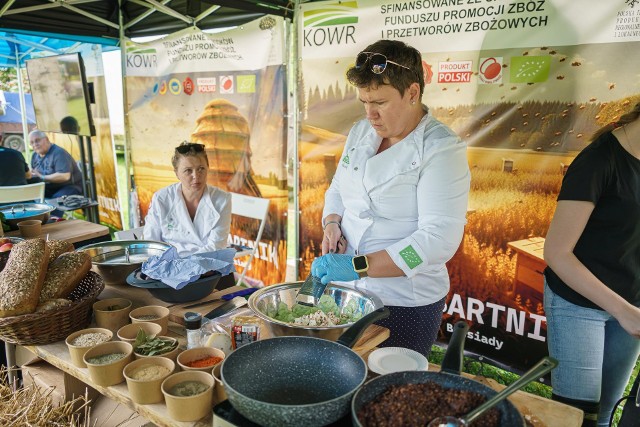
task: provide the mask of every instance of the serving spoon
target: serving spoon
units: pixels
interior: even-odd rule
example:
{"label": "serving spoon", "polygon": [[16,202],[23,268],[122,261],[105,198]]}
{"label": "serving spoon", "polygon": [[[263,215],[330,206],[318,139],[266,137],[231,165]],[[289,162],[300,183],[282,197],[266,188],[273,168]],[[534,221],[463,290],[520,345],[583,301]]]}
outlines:
{"label": "serving spoon", "polygon": [[427,427],[466,427],[486,411],[496,405],[509,396],[518,390],[544,375],[553,369],[558,365],[558,361],[551,357],[545,357],[524,374],[516,381],[462,417],[448,416],[437,417],[430,422]]}

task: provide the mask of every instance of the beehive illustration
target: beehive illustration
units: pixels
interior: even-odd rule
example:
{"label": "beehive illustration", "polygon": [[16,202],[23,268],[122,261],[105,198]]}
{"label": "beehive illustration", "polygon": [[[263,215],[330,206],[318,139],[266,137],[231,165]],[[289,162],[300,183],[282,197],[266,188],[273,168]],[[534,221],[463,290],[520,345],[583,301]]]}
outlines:
{"label": "beehive illustration", "polygon": [[191,142],[204,144],[209,160],[209,166],[208,183],[228,191],[261,197],[260,191],[252,176],[250,138],[250,132],[248,121],[238,112],[238,108],[232,103],[224,99],[214,99],[207,104],[196,122],[196,127],[191,136]]}

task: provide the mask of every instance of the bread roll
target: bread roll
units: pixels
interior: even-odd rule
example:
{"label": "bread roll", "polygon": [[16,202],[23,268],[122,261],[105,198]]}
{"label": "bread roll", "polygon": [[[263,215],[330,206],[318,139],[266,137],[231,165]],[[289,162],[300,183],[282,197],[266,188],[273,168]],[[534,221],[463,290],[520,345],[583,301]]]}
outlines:
{"label": "bread roll", "polygon": [[48,263],[50,264],[57,258],[62,254],[68,252],[72,252],[75,250],[73,245],[69,242],[62,240],[50,240],[46,242],[50,252]]}
{"label": "bread roll", "polygon": [[13,246],[6,266],[0,274],[0,317],[7,317],[31,313],[35,311],[47,270],[49,251],[44,239],[28,239]]}
{"label": "bread roll", "polygon": [[75,288],[84,276],[88,273],[91,268],[91,258],[89,254],[85,252],[72,252],[68,253],[64,253],[49,265],[41,292],[39,302],[43,303],[49,300],[60,298],[66,298]]}

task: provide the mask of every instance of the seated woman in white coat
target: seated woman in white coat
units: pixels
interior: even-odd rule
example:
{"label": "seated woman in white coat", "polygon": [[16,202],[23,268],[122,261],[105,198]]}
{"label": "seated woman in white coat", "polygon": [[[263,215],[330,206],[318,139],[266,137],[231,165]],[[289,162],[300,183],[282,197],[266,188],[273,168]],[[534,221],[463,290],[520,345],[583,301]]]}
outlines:
{"label": "seated woman in white coat", "polygon": [[231,218],[231,194],[207,183],[207,174],[209,167],[208,157],[202,144],[182,142],[175,150],[171,161],[176,175],[180,182],[161,189],[154,194],[145,222],[143,235],[146,240],[164,241],[176,247],[181,258],[183,258],[195,253],[208,252],[225,248],[230,230]]}

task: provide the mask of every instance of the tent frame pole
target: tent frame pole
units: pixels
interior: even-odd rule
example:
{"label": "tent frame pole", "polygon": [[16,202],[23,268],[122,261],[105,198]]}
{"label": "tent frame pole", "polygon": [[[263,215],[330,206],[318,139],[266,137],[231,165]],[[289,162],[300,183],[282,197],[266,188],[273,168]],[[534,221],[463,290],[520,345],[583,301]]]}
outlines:
{"label": "tent frame pole", "polygon": [[[131,199],[132,184],[131,179],[132,175],[131,170],[131,153],[130,126],[128,106],[126,75],[126,40],[124,24],[124,19],[122,13],[122,4],[123,0],[119,0],[118,19],[119,17],[119,33],[121,58],[122,92],[124,128],[124,157],[126,173],[126,197],[128,205],[129,219],[129,227],[136,228],[140,226],[139,216],[134,214],[133,210],[137,206],[132,206]],[[124,229],[126,226],[124,219],[124,214],[121,209],[121,219]]]}
{"label": "tent frame pole", "polygon": [[292,165],[292,171],[293,181],[292,185],[293,197],[293,218],[288,219],[294,222],[292,229],[294,230],[295,236],[287,236],[288,243],[294,242],[294,266],[295,280],[299,279],[301,258],[300,247],[300,216],[301,214],[299,202],[299,155],[298,144],[300,133],[300,117],[299,94],[300,81],[299,64],[298,13],[300,9],[300,0],[295,0],[293,16],[287,28],[287,45],[288,59],[287,76],[289,99],[289,109],[288,113],[289,121],[289,130],[288,143],[293,144],[293,158],[289,160]]}
{"label": "tent frame pole", "polygon": [[18,83],[20,103],[20,107],[22,123],[23,134],[23,138],[25,149],[25,157],[27,160],[28,164],[30,164],[31,151],[29,141],[29,131],[27,117],[26,106],[26,102],[24,90],[24,84],[22,76],[22,72],[20,64],[20,60],[19,51],[16,44],[15,48],[16,70]]}

